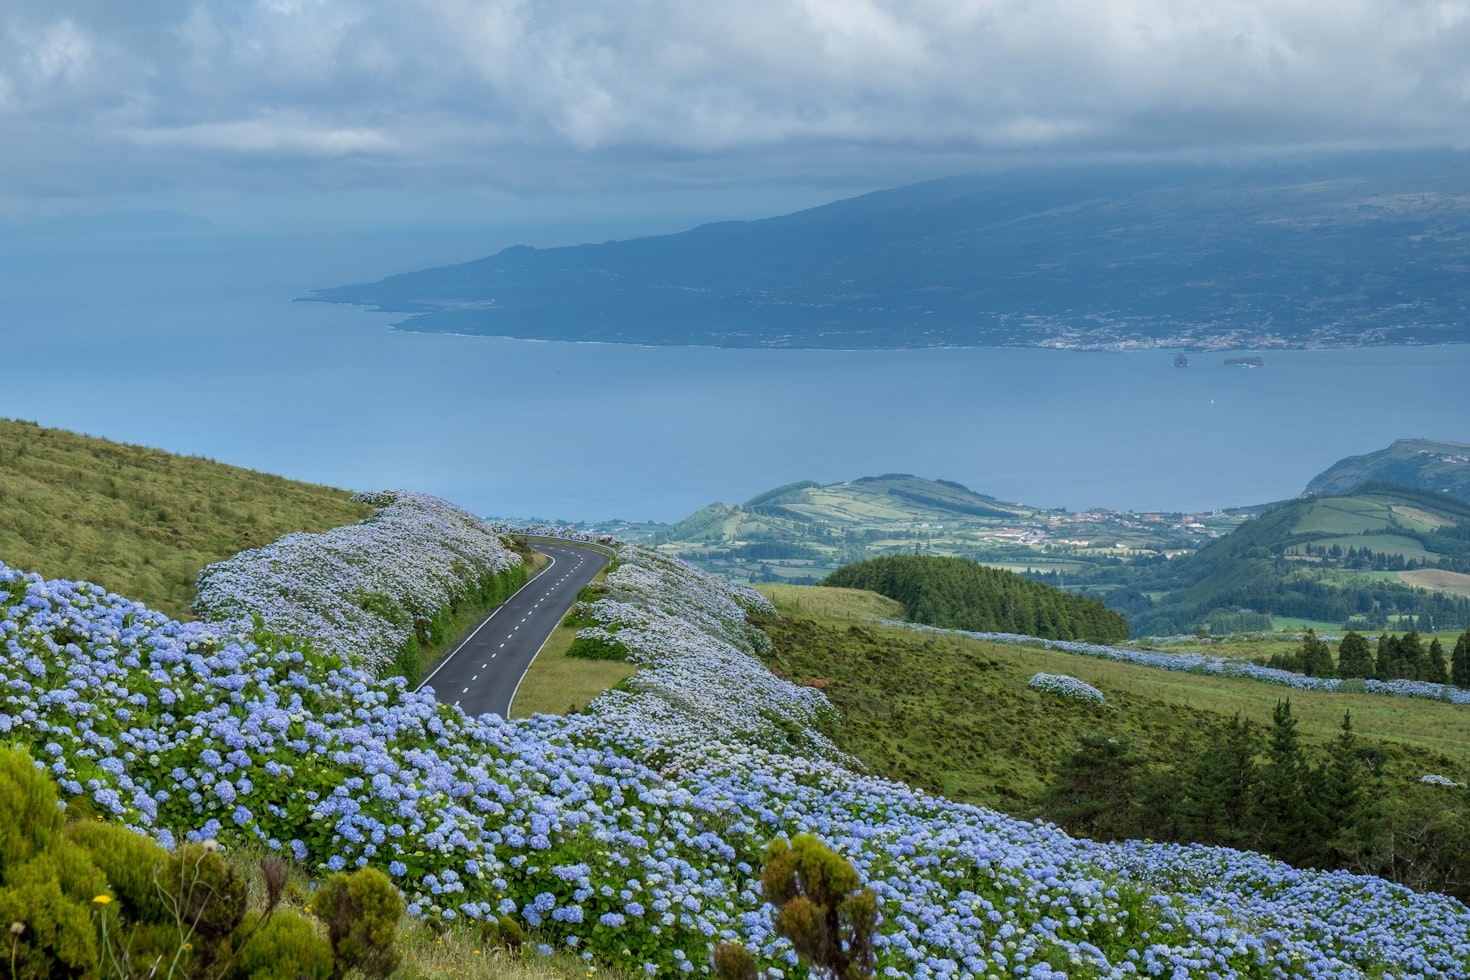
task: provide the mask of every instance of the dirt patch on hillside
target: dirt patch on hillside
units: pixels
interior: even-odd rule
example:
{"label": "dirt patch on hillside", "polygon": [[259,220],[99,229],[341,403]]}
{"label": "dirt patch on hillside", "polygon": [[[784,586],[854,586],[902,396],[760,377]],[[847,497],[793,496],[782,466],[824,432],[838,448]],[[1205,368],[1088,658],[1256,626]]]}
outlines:
{"label": "dirt patch on hillside", "polygon": [[1427,588],[1463,596],[1470,597],[1470,574],[1434,569],[1420,569],[1399,573],[1399,578],[1407,583],[1418,587]]}
{"label": "dirt patch on hillside", "polygon": [[1398,504],[1390,507],[1391,511],[1398,515],[1426,525],[1432,528],[1437,528],[1455,523],[1453,521],[1430,513],[1424,510],[1406,505]]}

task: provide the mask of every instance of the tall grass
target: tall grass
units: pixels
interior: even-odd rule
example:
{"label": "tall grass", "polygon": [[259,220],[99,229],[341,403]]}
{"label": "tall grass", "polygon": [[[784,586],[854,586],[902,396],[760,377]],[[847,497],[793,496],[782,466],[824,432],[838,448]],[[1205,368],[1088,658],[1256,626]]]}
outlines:
{"label": "tall grass", "polygon": [[187,457],[0,418],[0,556],[8,565],[48,577],[89,580],[179,618],[190,618],[196,578],[203,566],[294,531],[322,531],[365,518],[372,511],[368,505],[352,502],[347,491],[295,481],[197,457]]}

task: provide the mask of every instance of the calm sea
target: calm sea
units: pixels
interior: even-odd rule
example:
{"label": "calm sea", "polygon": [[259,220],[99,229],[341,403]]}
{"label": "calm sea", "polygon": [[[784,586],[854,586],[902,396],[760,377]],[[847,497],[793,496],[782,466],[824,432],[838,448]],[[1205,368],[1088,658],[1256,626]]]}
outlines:
{"label": "calm sea", "polygon": [[782,483],[809,478],[825,483],[897,471],[953,480],[1000,498],[1048,506],[1191,511],[1271,501],[1298,494],[1311,477],[1341,457],[1372,451],[1407,436],[1470,441],[1470,346],[1264,353],[1262,369],[1225,367],[1225,354],[1191,354],[1189,368],[1172,368],[1172,352],[1093,353],[998,349],[873,352],[739,351],[522,342],[393,332],[388,317],[337,306],[292,301],[311,290],[491,253],[526,236],[505,228],[496,234],[462,232],[356,238],[345,235],[156,239],[0,238],[0,415],[354,489],[409,488],[441,495],[487,516],[673,521],[712,501],[736,502]]}

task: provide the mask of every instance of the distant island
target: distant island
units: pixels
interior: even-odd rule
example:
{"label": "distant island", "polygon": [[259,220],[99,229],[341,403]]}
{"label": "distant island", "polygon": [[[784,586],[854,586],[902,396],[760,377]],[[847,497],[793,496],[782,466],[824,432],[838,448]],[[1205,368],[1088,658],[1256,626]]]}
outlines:
{"label": "distant island", "polygon": [[1237,366],[1257,368],[1264,366],[1265,362],[1263,358],[1259,356],[1245,356],[1243,357],[1234,357],[1226,358],[1224,362],[1228,366]]}
{"label": "distant island", "polygon": [[397,329],[543,340],[745,348],[874,349],[1017,346],[1088,350],[1170,349],[1193,352],[1470,343],[1470,279],[1456,271],[1470,266],[1470,165],[1463,153],[1342,156],[1312,163],[1234,168],[1158,164],[1070,170],[1036,168],[997,176],[960,176],[877,192],[766,220],[709,224],[676,234],[546,249],[513,247],[479,260],[390,277],[377,282],[315,290],[308,298],[403,314]]}

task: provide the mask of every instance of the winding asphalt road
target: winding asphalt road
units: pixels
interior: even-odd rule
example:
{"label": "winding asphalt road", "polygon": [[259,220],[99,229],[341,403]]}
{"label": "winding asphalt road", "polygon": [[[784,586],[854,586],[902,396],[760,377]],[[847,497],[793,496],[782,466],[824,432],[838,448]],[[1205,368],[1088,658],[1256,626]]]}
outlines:
{"label": "winding asphalt road", "polygon": [[538,543],[535,547],[550,559],[549,563],[509,599],[480,622],[420,683],[422,688],[431,688],[439,702],[454,704],[473,717],[489,711],[508,718],[513,697],[532,660],[575,602],[578,590],[590,582],[608,564],[608,555],[590,549]]}

